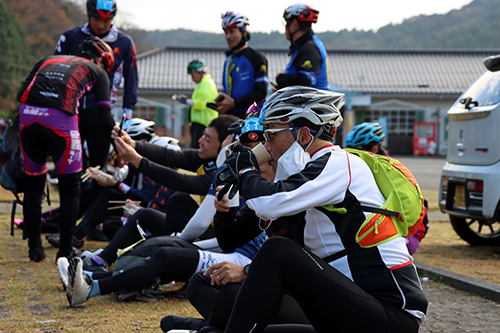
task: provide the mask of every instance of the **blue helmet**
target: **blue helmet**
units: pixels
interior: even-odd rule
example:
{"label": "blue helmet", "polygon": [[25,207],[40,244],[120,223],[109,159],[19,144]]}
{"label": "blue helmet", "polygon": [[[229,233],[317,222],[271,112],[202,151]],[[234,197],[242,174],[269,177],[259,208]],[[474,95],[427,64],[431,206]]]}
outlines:
{"label": "blue helmet", "polygon": [[378,143],[385,137],[384,131],[383,133],[381,126],[378,123],[367,122],[356,125],[352,128],[348,133],[346,137],[346,147],[365,146],[373,142]]}

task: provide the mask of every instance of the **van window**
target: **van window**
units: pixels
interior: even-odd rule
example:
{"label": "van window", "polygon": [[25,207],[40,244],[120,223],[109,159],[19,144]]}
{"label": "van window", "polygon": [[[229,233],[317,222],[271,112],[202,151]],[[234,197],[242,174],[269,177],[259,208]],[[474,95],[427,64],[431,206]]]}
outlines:
{"label": "van window", "polygon": [[494,72],[486,71],[469,89],[465,91],[455,103],[453,107],[460,107],[464,108],[464,104],[461,104],[459,101],[465,98],[471,98],[471,100],[477,102],[477,106],[485,106],[494,105],[500,102],[500,71]]}

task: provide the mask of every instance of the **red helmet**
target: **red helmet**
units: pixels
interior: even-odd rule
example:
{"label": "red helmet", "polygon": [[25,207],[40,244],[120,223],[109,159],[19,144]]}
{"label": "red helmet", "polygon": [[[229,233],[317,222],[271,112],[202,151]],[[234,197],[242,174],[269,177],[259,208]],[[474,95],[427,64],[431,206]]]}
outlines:
{"label": "red helmet", "polygon": [[317,23],[319,12],[318,10],[312,8],[312,7],[302,3],[296,3],[296,4],[289,6],[284,12],[283,16],[286,21],[290,20],[292,18],[297,18],[300,22],[304,22]]}
{"label": "red helmet", "polygon": [[110,46],[97,36],[92,36],[87,38],[79,45],[78,50],[78,56],[80,56],[89,59],[94,59],[98,57],[101,57],[105,66],[106,73],[110,73],[114,66],[114,53]]}

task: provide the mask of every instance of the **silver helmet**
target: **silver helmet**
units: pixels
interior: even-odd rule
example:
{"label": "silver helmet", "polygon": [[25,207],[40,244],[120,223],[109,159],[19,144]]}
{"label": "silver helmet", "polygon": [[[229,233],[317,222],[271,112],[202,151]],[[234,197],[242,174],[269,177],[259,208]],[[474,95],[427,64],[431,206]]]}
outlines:
{"label": "silver helmet", "polygon": [[288,123],[292,122],[296,119],[302,118],[307,120],[313,124],[318,126],[327,125],[340,126],[343,120],[340,111],[344,104],[343,100],[344,94],[302,86],[290,86],[277,91],[268,98],[262,109],[260,119],[260,124],[265,125],[271,123]]}

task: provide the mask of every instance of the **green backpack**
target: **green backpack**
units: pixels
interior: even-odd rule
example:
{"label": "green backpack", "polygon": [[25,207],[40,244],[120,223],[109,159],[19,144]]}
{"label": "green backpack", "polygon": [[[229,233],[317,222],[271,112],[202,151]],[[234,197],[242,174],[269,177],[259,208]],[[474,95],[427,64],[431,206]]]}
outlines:
{"label": "green backpack", "polygon": [[369,152],[353,149],[344,149],[350,153],[357,155],[364,160],[372,172],[378,186],[386,201],[382,207],[376,208],[364,206],[360,206],[362,211],[373,212],[366,219],[359,229],[356,235],[356,242],[362,247],[367,248],[379,245],[395,238],[402,236],[408,238],[415,234],[419,229],[426,215],[426,209],[424,205],[424,200],[419,185],[410,170],[397,160],[388,156],[374,154]]}

